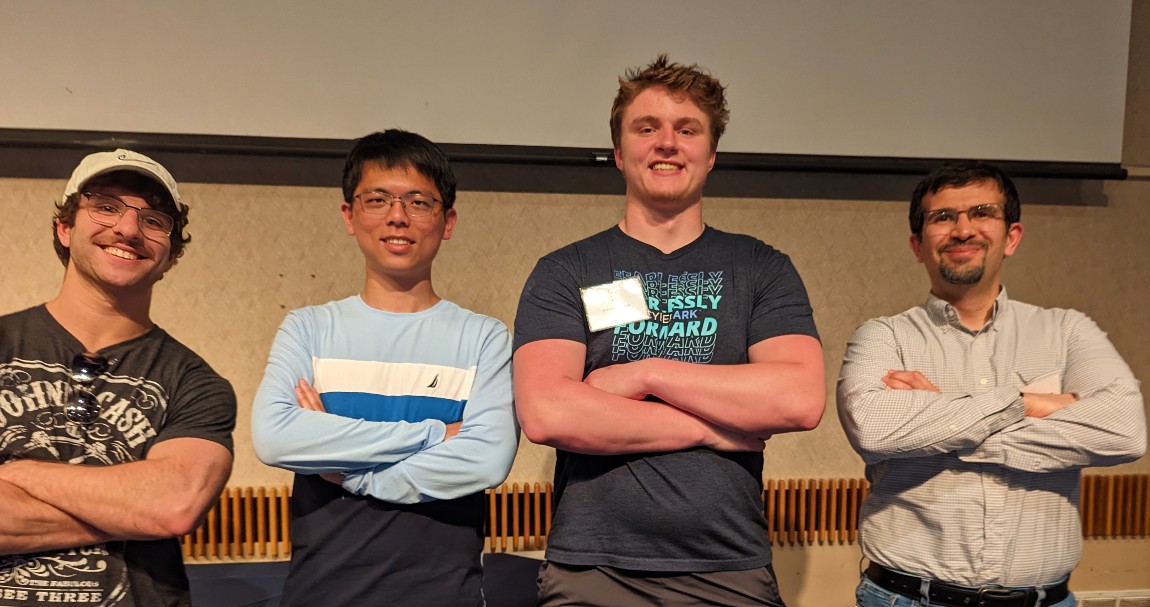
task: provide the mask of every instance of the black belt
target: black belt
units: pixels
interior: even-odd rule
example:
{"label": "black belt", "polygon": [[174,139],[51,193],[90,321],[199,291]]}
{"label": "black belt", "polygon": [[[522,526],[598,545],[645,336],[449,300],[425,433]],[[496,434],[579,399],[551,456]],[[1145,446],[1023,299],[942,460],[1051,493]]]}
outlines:
{"label": "black belt", "polygon": [[[932,580],[929,580],[929,595],[928,599],[930,603],[955,607],[1035,607],[1038,599],[1038,587],[1012,588],[993,586],[984,586],[980,588],[965,587]],[[896,572],[872,562],[867,568],[865,573],[867,577],[880,587],[915,600],[920,599],[921,578]],[[1063,600],[1069,595],[1068,579],[1058,584],[1046,587],[1042,605],[1050,605]]]}

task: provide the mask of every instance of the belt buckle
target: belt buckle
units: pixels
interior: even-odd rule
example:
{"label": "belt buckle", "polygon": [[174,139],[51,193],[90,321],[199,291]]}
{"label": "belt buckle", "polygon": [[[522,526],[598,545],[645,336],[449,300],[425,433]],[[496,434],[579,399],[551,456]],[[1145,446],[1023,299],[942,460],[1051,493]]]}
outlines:
{"label": "belt buckle", "polygon": [[1000,605],[1009,601],[1017,601],[1015,604],[1021,607],[1026,606],[1026,599],[1030,593],[1027,589],[1015,589],[999,586],[984,586],[979,588],[977,599],[978,603],[978,607],[984,607],[988,605]]}

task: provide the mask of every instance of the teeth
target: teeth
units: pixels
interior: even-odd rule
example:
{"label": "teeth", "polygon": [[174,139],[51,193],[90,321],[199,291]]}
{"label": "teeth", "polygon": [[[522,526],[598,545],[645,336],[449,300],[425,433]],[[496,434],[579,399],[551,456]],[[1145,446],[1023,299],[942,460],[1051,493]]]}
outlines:
{"label": "teeth", "polygon": [[676,170],[679,168],[675,165],[670,163],[655,163],[652,165],[652,169],[657,170]]}
{"label": "teeth", "polygon": [[128,251],[123,250],[115,247],[105,247],[104,250],[114,256],[129,260],[135,260],[140,259],[140,256]]}
{"label": "teeth", "polygon": [[390,244],[402,245],[411,243],[408,239],[400,238],[386,238],[383,242]]}

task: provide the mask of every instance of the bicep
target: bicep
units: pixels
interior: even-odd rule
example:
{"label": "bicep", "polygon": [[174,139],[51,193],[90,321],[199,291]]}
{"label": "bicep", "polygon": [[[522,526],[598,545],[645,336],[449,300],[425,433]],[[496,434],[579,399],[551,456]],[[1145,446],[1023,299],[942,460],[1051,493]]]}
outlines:
{"label": "bicep", "polygon": [[524,344],[515,351],[513,358],[513,381],[516,411],[520,425],[530,439],[541,424],[546,425],[547,413],[555,410],[554,401],[557,391],[567,382],[582,383],[586,346],[578,342],[560,339],[547,339]]}
{"label": "bicep", "polygon": [[515,351],[513,362],[513,374],[516,397],[521,395],[533,397],[545,392],[557,381],[565,380],[582,381],[587,346],[578,342],[562,339],[545,339],[525,344]]}
{"label": "bicep", "polygon": [[792,334],[769,338],[756,343],[748,348],[748,362],[753,363],[781,363],[798,365],[813,372],[823,373],[823,351],[820,341],[812,336]]}

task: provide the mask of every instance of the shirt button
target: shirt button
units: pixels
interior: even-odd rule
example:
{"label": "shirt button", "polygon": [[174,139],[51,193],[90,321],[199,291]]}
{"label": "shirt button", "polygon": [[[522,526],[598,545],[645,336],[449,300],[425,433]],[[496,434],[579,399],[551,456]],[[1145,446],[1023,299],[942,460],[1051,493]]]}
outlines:
{"label": "shirt button", "polygon": [[979,383],[982,385],[987,385],[988,383],[988,379],[984,378],[983,378],[979,380]]}

